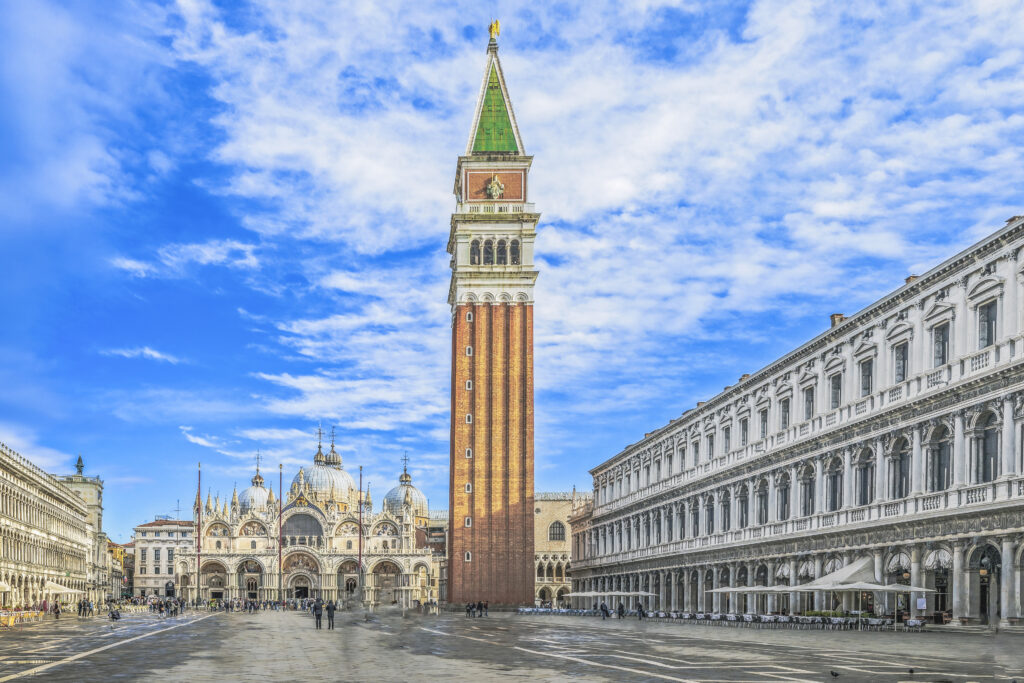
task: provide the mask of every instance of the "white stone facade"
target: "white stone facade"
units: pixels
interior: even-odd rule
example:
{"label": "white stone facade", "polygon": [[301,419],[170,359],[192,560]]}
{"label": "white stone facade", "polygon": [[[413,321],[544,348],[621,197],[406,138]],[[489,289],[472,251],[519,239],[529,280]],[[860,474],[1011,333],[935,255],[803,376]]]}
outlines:
{"label": "white stone facade", "polygon": [[712,594],[712,588],[804,583],[865,556],[873,557],[876,581],[934,588],[927,596],[863,596],[874,610],[949,615],[957,623],[1014,623],[1021,617],[1021,554],[1024,549],[1024,485],[1021,450],[1024,415],[1024,375],[1021,303],[1024,218],[1015,216],[1002,229],[854,315],[836,318],[829,330],[633,444],[592,470],[595,502],[573,514],[573,591],[652,591],[647,606],[692,611],[747,612],[793,612],[852,607],[824,594]]}
{"label": "white stone facade", "polygon": [[135,558],[133,584],[133,595],[138,596],[180,597],[178,580],[174,573],[178,558],[185,552],[193,548],[195,544],[194,522],[187,520],[159,519],[142,524],[134,528],[134,552]]}
{"label": "white stone facade", "polygon": [[[89,534],[86,502],[55,478],[4,445],[0,443],[0,607],[29,607],[58,599],[63,602],[73,602],[89,589],[88,569],[92,546]],[[61,589],[73,589],[81,593],[62,593]]]}
{"label": "white stone facade", "polygon": [[398,604],[407,607],[438,600],[439,560],[425,542],[429,513],[426,497],[412,485],[409,473],[403,472],[397,485],[385,495],[381,511],[374,512],[369,492],[362,497],[333,447],[326,456],[319,448],[312,467],[300,469],[285,494],[284,507],[257,471],[249,488],[233,495],[230,503],[208,498],[191,527],[201,524],[202,534],[201,558],[194,543],[176,556],[175,569],[182,597],[196,599],[196,580],[200,565],[198,598],[205,599],[275,600],[315,597],[358,605],[361,597],[367,606]]}

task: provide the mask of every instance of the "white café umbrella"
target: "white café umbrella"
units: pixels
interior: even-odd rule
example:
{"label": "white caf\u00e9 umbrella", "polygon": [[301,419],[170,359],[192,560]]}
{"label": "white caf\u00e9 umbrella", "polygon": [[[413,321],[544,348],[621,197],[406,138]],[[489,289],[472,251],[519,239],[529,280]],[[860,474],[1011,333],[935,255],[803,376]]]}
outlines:
{"label": "white caf\u00e9 umbrella", "polygon": [[77,594],[84,593],[84,591],[68,587],[63,586],[52,581],[46,581],[43,587],[43,591],[45,592],[61,594]]}

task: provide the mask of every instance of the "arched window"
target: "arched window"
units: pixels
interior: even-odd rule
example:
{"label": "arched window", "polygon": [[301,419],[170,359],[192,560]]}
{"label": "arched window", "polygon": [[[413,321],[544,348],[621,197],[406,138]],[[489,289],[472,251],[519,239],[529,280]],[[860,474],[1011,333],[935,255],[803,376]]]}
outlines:
{"label": "arched window", "polygon": [[777,482],[776,496],[777,498],[777,520],[782,521],[789,519],[791,508],[791,487],[789,475],[783,475]]}
{"label": "arched window", "polygon": [[222,544],[220,540],[216,541],[215,546],[216,549],[220,549],[222,548]]}
{"label": "arched window", "polygon": [[737,497],[738,513],[738,527],[742,529],[747,527],[749,524],[749,510],[748,503],[749,499],[746,487],[745,486],[740,489]]}
{"label": "arched window", "polygon": [[826,472],[826,479],[827,511],[837,511],[843,504],[842,496],[843,483],[842,464],[838,459],[833,459],[829,465]]}
{"label": "arched window", "polygon": [[928,461],[927,474],[929,491],[942,491],[948,489],[951,484],[951,443],[947,429],[943,427],[934,437],[928,451]]}
{"label": "arched window", "polygon": [[565,541],[565,526],[559,521],[554,521],[549,527],[548,533],[549,541]]}
{"label": "arched window", "polygon": [[506,240],[499,240],[497,244],[497,256],[496,263],[499,265],[507,265],[507,257]]}
{"label": "arched window", "polygon": [[480,245],[479,240],[472,240],[470,248],[470,265],[480,265],[481,260]]}
{"label": "arched window", "polygon": [[901,439],[895,455],[891,458],[889,471],[891,484],[890,489],[890,495],[892,499],[898,499],[906,497],[909,493],[911,472],[911,453],[907,440]]}
{"label": "arched window", "polygon": [[256,541],[254,540],[250,542],[250,548],[252,549],[256,549]]}
{"label": "arched window", "polygon": [[871,451],[865,450],[859,456],[855,465],[856,505],[866,505],[872,502],[874,498],[874,484],[875,472],[873,455]]}
{"label": "arched window", "polygon": [[996,421],[996,415],[990,413],[987,419],[982,422],[983,426],[980,441],[980,452],[977,464],[976,481],[980,483],[991,482],[999,475],[998,453],[999,449],[999,431]]}
{"label": "arched window", "polygon": [[537,581],[544,581],[544,568],[543,564],[538,564],[537,569]]}
{"label": "arched window", "polygon": [[731,522],[731,498],[728,492],[725,492],[722,496],[720,504],[721,525],[721,529],[724,533],[730,530]]}
{"label": "arched window", "polygon": [[713,500],[709,497],[705,507],[705,527],[706,533],[710,535],[714,533],[715,527],[715,512]]}
{"label": "arched window", "polygon": [[483,265],[494,265],[494,253],[493,242],[490,240],[486,240],[484,243],[483,254]]}
{"label": "arched window", "polygon": [[469,563],[472,559],[472,555],[470,551],[466,551],[464,557],[464,561]]}
{"label": "arched window", "polygon": [[520,244],[518,240],[512,240],[510,244],[510,258],[509,263],[512,265],[520,265]]}
{"label": "arched window", "polygon": [[757,509],[756,524],[761,525],[766,524],[768,520],[768,507],[769,503],[767,482],[763,480],[758,484],[755,494]]}

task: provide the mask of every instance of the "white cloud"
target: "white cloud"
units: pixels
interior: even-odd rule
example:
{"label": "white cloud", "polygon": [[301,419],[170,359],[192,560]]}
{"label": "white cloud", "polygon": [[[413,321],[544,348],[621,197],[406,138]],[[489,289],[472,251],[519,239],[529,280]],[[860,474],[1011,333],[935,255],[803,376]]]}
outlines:
{"label": "white cloud", "polygon": [[223,443],[219,438],[206,435],[200,435],[192,434],[192,427],[183,425],[178,428],[187,441],[194,444],[213,449],[219,450],[223,447]]}
{"label": "white cloud", "polygon": [[117,356],[127,358],[141,358],[176,364],[183,362],[180,358],[154,349],[148,346],[140,347],[102,350],[101,354],[109,356]]}
{"label": "white cloud", "polygon": [[110,260],[111,265],[127,272],[136,277],[145,277],[154,271],[154,265],[133,259],[122,257],[115,257]]}
{"label": "white cloud", "polygon": [[[1024,50],[1016,44],[1024,19],[1016,3],[930,6],[924,11],[872,4],[836,5],[765,0],[751,4],[740,27],[714,26],[699,36],[650,34],[661,18],[662,3],[589,3],[584,13],[543,6],[509,12],[501,52],[525,146],[535,157],[530,188],[540,212],[536,322],[538,392],[557,403],[558,417],[538,418],[538,453],[557,453],[574,420],[689,401],[696,387],[686,373],[705,368],[756,368],[748,357],[694,351],[695,343],[726,339],[764,342],[763,315],[795,320],[818,315],[823,329],[834,305],[858,307],[1001,224],[1024,179],[1020,139],[1024,131]],[[229,170],[223,183],[202,182],[212,191],[270,208],[242,216],[259,243],[224,240],[162,248],[151,266],[178,274],[189,264],[226,265],[243,273],[286,264],[300,245],[303,276],[337,306],[328,313],[296,306],[289,314],[239,313],[274,326],[269,336],[312,365],[299,371],[265,370],[254,375],[268,383],[259,406],[276,416],[339,420],[394,443],[411,431],[444,440],[437,424],[447,412],[448,333],[445,254],[455,158],[463,149],[484,60],[483,41],[468,47],[459,34],[465,24],[486,25],[486,9],[467,2],[440,9],[410,2],[402,11],[376,3],[256,3],[251,17],[266,30],[235,30],[210,1],[180,4],[183,21],[173,34],[175,56],[206,71],[221,109],[214,122],[224,138],[211,157]],[[347,260],[344,268],[305,255],[326,242]],[[716,3],[684,5],[696,24],[714,13]]]}
{"label": "white cloud", "polygon": [[42,444],[38,434],[34,430],[15,423],[5,422],[0,422],[0,443],[4,444],[40,468],[50,473],[63,474],[70,470],[72,464],[75,460],[75,456]]}

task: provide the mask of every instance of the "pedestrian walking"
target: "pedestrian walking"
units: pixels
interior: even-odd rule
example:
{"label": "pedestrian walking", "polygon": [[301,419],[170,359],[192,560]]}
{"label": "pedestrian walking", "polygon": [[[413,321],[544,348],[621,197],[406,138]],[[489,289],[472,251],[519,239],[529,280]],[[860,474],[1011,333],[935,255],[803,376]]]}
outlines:
{"label": "pedestrian walking", "polygon": [[477,615],[481,617],[485,616],[484,615],[484,606],[482,601],[478,601],[477,606]]}
{"label": "pedestrian walking", "polygon": [[322,624],[323,604],[319,598],[312,604],[312,611],[315,618],[315,628],[319,630],[322,628]]}
{"label": "pedestrian walking", "polygon": [[334,618],[336,607],[335,603],[331,599],[327,604],[325,609],[327,614],[328,620],[328,630],[334,630]]}
{"label": "pedestrian walking", "polygon": [[488,616],[489,610],[489,601],[484,601],[483,605],[484,611],[484,617]]}

